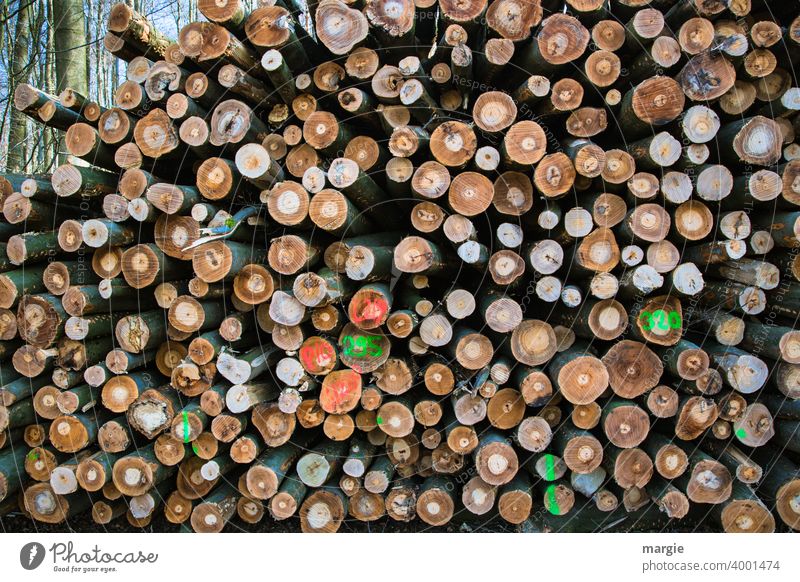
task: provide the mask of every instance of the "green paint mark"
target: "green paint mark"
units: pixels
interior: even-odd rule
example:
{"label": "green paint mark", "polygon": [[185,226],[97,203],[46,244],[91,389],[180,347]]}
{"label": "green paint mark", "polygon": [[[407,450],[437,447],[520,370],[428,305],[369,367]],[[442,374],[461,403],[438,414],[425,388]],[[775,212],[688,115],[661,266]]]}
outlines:
{"label": "green paint mark", "polygon": [[28,460],[33,461],[34,461],[38,460],[39,456],[37,452],[35,450],[31,450],[28,454],[27,456]]}
{"label": "green paint mark", "polygon": [[382,353],[382,348],[375,342],[380,342],[381,336],[373,336],[375,335],[364,336],[360,335],[354,336],[346,335],[342,341],[343,351],[344,355],[355,358],[372,357],[379,357]]}
{"label": "green paint mark", "polygon": [[549,510],[551,514],[556,515],[560,515],[560,509],[557,501],[556,494],[556,485],[551,485],[547,488],[546,492],[549,503]]}
{"label": "green paint mark", "polygon": [[382,424],[383,420],[382,417],[378,416],[376,419],[376,421],[378,425]]}
{"label": "green paint mark", "polygon": [[736,432],[736,436],[740,439],[743,439],[747,437],[747,433],[746,432],[743,428],[739,428]]}
{"label": "green paint mark", "polygon": [[192,449],[196,456],[199,456],[198,453],[197,445],[194,443],[192,443]]}
{"label": "green paint mark", "polygon": [[183,425],[184,441],[185,443],[189,442],[190,433],[189,428],[188,417],[187,412],[183,411],[182,413],[183,417]]}
{"label": "green paint mark", "polygon": [[555,481],[555,463],[553,455],[547,454],[545,457],[545,469],[546,475],[545,477],[547,481]]}
{"label": "green paint mark", "polygon": [[236,224],[235,220],[231,217],[230,217],[225,220],[225,226],[229,228],[231,228]]}
{"label": "green paint mark", "polygon": [[[554,515],[560,515],[560,508],[559,508],[556,496],[556,485],[550,485],[546,491],[547,499],[549,503],[549,511]],[[545,479],[548,481],[555,481],[555,461],[553,455],[547,454],[545,457]]]}
{"label": "green paint mark", "polygon": [[682,325],[682,321],[681,314],[675,311],[666,312],[665,310],[659,309],[652,313],[648,311],[641,311],[638,319],[643,320],[642,328],[646,331],[657,329],[667,330],[672,329],[680,329]]}

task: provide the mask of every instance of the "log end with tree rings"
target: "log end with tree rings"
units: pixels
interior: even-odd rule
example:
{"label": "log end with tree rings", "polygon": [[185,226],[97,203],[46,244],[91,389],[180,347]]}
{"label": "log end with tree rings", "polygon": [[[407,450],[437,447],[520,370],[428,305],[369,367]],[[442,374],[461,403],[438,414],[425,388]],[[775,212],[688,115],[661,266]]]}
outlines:
{"label": "log end with tree rings", "polygon": [[369,28],[369,24],[366,17],[359,11],[349,8],[345,3],[338,0],[323,0],[317,7],[315,18],[317,34],[321,42],[335,55],[345,55],[366,38]]}
{"label": "log end with tree rings", "polygon": [[480,445],[475,457],[476,467],[480,476],[487,483],[491,485],[501,485],[509,482],[517,471],[518,467],[518,458],[512,447],[508,443],[495,441],[482,446]]}
{"label": "log end with tree rings", "polygon": [[668,386],[661,385],[654,388],[647,394],[647,407],[651,414],[657,418],[672,418],[678,411],[678,393]]}
{"label": "log end with tree rings", "polygon": [[590,107],[579,107],[571,112],[566,122],[566,130],[572,137],[588,138],[599,134],[606,130],[608,125],[608,114],[604,108]]}
{"label": "log end with tree rings", "polygon": [[445,194],[450,186],[451,182],[451,177],[447,167],[436,161],[426,161],[416,169],[412,178],[411,186],[413,191],[424,198],[439,198]]}
{"label": "log end with tree rings", "polygon": [[452,167],[462,167],[473,156],[477,148],[477,139],[473,130],[466,124],[456,121],[447,121],[436,128],[431,135],[430,148],[432,154],[436,160],[445,166]]}
{"label": "log end with tree rings", "polygon": [[306,498],[299,510],[301,530],[305,533],[312,532],[332,533],[337,531],[345,518],[345,504],[338,493],[320,489],[314,492]]}
{"label": "log end with tree rings", "polygon": [[752,446],[756,447],[761,446],[771,439],[774,435],[774,421],[770,412],[762,403],[753,403],[747,407],[743,416],[734,422],[734,433],[740,442],[748,446]]}
{"label": "log end with tree rings", "polygon": [[559,370],[556,382],[565,399],[575,404],[587,404],[596,400],[607,388],[609,384],[609,375],[603,363],[593,356],[586,355],[576,357],[565,365]]}
{"label": "log end with tree rings", "polygon": [[547,146],[547,139],[544,131],[540,125],[534,121],[525,120],[517,122],[509,128],[503,139],[504,152],[509,162],[523,166],[528,166],[536,163],[544,156]]}
{"label": "log end with tree rings", "polygon": [[411,433],[415,425],[415,419],[412,411],[401,401],[391,401],[383,403],[377,411],[378,427],[382,432],[391,437],[405,437]]}
{"label": "log end with tree rings", "polygon": [[631,399],[647,392],[657,385],[663,370],[663,366],[659,357],[644,344],[629,340],[622,340],[614,345],[602,358],[609,373],[609,382],[612,389],[617,395]]}
{"label": "log end with tree rings", "polygon": [[614,84],[619,76],[621,71],[621,60],[615,53],[605,50],[599,50],[592,53],[587,59],[584,65],[584,69],[592,84],[598,87],[608,87]]}
{"label": "log end with tree rings", "polygon": [[253,264],[249,264],[236,274],[233,284],[235,293],[239,299],[245,303],[252,305],[257,305],[266,302],[271,298],[274,287],[273,277],[263,265]]}
{"label": "log end with tree rings", "polygon": [[620,223],[624,218],[627,212],[627,206],[623,198],[611,193],[601,193],[595,200],[592,209],[592,217],[595,223],[600,227],[611,228]]}
{"label": "log end with tree rings", "polygon": [[66,520],[69,512],[69,502],[64,496],[58,495],[53,491],[49,483],[37,483],[25,489],[24,496],[24,502],[33,517],[38,521],[51,524],[59,524]]}
{"label": "log end with tree rings", "polygon": [[737,499],[728,503],[722,511],[721,518],[723,530],[727,533],[771,533],[775,531],[775,520],[768,508],[757,500]]}
{"label": "log end with tree rings", "polygon": [[417,495],[416,508],[416,515],[424,522],[432,526],[439,526],[447,524],[452,517],[455,509],[455,503],[451,493],[446,488],[450,481],[439,483],[432,483]]}
{"label": "log end with tree rings", "polygon": [[733,141],[733,149],[741,161],[753,164],[768,166],[777,162],[781,155],[780,147],[782,140],[780,129],[778,125],[774,120],[761,116],[756,116],[748,120],[743,127],[736,135]]}
{"label": "log end with tree rings", "polygon": [[572,413],[571,418],[576,427],[582,429],[589,430],[595,427],[599,424],[602,410],[596,402],[583,405],[575,405]]}
{"label": "log end with tree rings", "polygon": [[604,413],[603,424],[604,433],[613,444],[621,448],[628,449],[639,445],[647,436],[650,426],[649,417],[644,410],[636,406],[621,404]]}
{"label": "log end with tree rings", "polygon": [[647,242],[657,242],[665,238],[669,230],[671,223],[671,217],[661,206],[649,203],[637,206],[626,218],[626,223],[633,235]]}
{"label": "log end with tree rings", "polygon": [[600,175],[604,180],[613,184],[621,184],[626,182],[635,174],[635,163],[632,157],[626,151],[618,149],[611,149],[605,151],[606,163]]}
{"label": "log end with tree rings", "polygon": [[395,247],[394,254],[394,265],[401,271],[407,273],[418,273],[425,272],[433,263],[433,255],[434,253],[432,244],[420,237],[411,236],[404,239]]}
{"label": "log end with tree rings", "polygon": [[541,24],[541,28],[536,40],[538,50],[550,65],[562,65],[570,62],[579,57],[585,50],[590,37],[589,31],[575,17],[564,14],[554,14],[544,19]]}
{"label": "log end with tree rings", "polygon": [[492,182],[481,174],[473,172],[462,172],[451,183],[448,196],[448,202],[455,211],[467,216],[474,216],[482,213],[489,207],[494,196],[494,188]]}
{"label": "log end with tree rings", "polygon": [[501,0],[490,3],[485,16],[489,27],[503,38],[516,42],[529,38],[531,29],[542,21],[543,12],[540,1],[528,2],[521,2],[517,0]]}
{"label": "log end with tree rings", "polygon": [[573,162],[575,166],[576,173],[587,178],[593,178],[601,175],[605,167],[606,161],[605,151],[594,143],[585,141],[576,144]]}
{"label": "log end with tree rings", "polygon": [[556,348],[555,335],[551,325],[543,321],[537,320],[523,320],[513,331],[511,339],[511,348],[517,360],[527,365],[534,366],[539,365],[549,360],[555,352]]}
{"label": "log end with tree rings", "polygon": [[613,299],[603,299],[593,305],[588,317],[588,324],[593,333],[599,338],[609,340],[616,338],[625,330],[628,325],[628,318],[627,311],[622,304]]}
{"label": "log end with tree rings", "polygon": [[509,127],[513,122],[517,115],[517,108],[511,97],[505,93],[497,91],[489,91],[480,95],[473,105],[473,115],[478,125],[482,130],[490,132],[499,132]]}
{"label": "log end with tree rings", "polygon": [[665,77],[654,77],[641,83],[634,89],[632,101],[633,112],[640,121],[654,125],[664,125],[675,119],[683,110],[685,99],[680,86],[673,78],[664,76]]}
{"label": "log end with tree rings", "polygon": [[[269,192],[267,199],[267,209],[271,217],[279,223],[285,226],[296,226],[304,222],[310,211],[308,193],[302,185],[291,181],[285,181],[275,185]],[[328,229],[326,224],[324,230]]]}
{"label": "log end with tree rings", "polygon": [[614,235],[611,230],[603,228],[599,228],[586,235],[577,247],[576,260],[581,266],[594,272],[608,272],[614,269],[619,262],[620,256],[620,252]]}
{"label": "log end with tree rings", "polygon": [[712,109],[703,105],[695,105],[686,110],[681,121],[681,125],[686,136],[694,143],[706,143],[712,140],[719,130],[721,124],[718,114]]}
{"label": "log end with tree rings", "polygon": [[564,251],[562,246],[552,239],[545,239],[532,244],[527,254],[530,264],[536,272],[542,275],[550,275],[555,273],[561,268],[564,258]]}
{"label": "log end with tree rings", "polygon": [[703,52],[691,58],[678,75],[677,80],[683,92],[689,100],[700,102],[704,102],[720,97],[732,87],[736,78],[735,70],[729,61],[719,53]]}
{"label": "log end with tree rings", "polygon": [[686,492],[689,500],[698,503],[718,503],[729,497],[732,484],[731,474],[723,464],[710,459],[704,459],[697,463],[692,469]]}
{"label": "log end with tree rings", "polygon": [[599,467],[603,459],[603,450],[599,441],[591,435],[586,434],[584,435],[577,435],[570,439],[564,449],[563,456],[564,463],[573,471],[578,474],[585,474],[590,473]]}
{"label": "log end with tree rings", "polygon": [[549,445],[552,438],[552,430],[549,424],[542,418],[537,416],[533,416],[524,419],[517,427],[516,437],[519,445],[527,451],[537,453],[543,451]]}

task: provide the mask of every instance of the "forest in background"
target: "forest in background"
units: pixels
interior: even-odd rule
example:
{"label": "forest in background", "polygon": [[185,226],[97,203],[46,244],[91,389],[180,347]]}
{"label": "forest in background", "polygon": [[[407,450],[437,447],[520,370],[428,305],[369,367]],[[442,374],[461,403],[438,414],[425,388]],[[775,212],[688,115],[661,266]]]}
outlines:
{"label": "forest in background", "polygon": [[[0,169],[11,172],[44,173],[53,171],[58,149],[57,131],[37,124],[12,106],[14,90],[19,83],[29,83],[55,96],[68,87],[94,99],[104,106],[112,106],[114,91],[125,78],[125,62],[117,59],[102,47],[109,8],[121,0],[2,0],[0,47],[0,107],[2,114],[0,121]],[[134,9],[143,14],[169,37],[175,38],[179,29],[189,22],[198,19],[197,0],[124,0]]]}

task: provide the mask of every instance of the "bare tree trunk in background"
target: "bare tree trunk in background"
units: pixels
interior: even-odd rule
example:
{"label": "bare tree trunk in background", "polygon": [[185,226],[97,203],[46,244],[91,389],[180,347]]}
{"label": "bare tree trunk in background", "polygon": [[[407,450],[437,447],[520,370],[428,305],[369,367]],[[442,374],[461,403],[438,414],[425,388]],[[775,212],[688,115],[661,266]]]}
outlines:
{"label": "bare tree trunk in background", "polygon": [[[37,19],[37,29],[41,30],[43,26],[47,26],[45,46],[44,72],[43,76],[45,91],[52,94],[55,90],[55,53],[54,30],[52,25],[54,12],[53,5],[53,0],[48,0],[40,5],[39,15]],[[41,166],[38,171],[49,171],[56,158],[57,150],[56,130],[47,127],[44,132],[44,144],[41,153]]]}
{"label": "bare tree trunk in background", "polygon": [[[52,26],[54,26],[56,85],[55,91],[57,95],[66,88],[71,88],[84,95],[89,95],[86,31],[85,16],[83,0],[53,0],[53,15]],[[59,139],[59,152],[63,149],[61,145],[62,139]]]}
{"label": "bare tree trunk in background", "polygon": [[88,86],[88,77],[86,36],[85,31],[85,14],[82,0],[53,0],[53,19],[56,62],[56,94],[69,87],[85,95],[89,95]]}
{"label": "bare tree trunk in background", "polygon": [[98,55],[97,62],[98,70],[102,76],[103,80],[103,88],[102,92],[98,90],[98,94],[97,99],[104,103],[108,103],[112,81],[112,74],[111,67],[116,68],[116,60],[112,63],[107,57],[107,51],[103,50],[103,44],[101,40],[103,35],[102,23],[105,19],[109,9],[107,0],[100,0],[96,25],[95,35],[98,40],[95,46]]}
{"label": "bare tree trunk in background", "polygon": [[[31,64],[29,62],[29,47],[31,36],[31,24],[32,4],[28,4],[19,11],[16,24],[13,50],[10,67],[11,71],[9,87],[9,95],[13,97],[13,91],[19,83],[27,83],[30,77]],[[27,117],[22,113],[12,106],[10,114],[10,125],[8,141],[7,171],[18,172],[25,170],[26,160],[26,146],[25,148]]]}
{"label": "bare tree trunk in background", "polygon": [[[111,70],[111,75],[106,100],[106,104],[113,104],[113,96],[120,82],[120,60],[116,59],[106,51],[102,51],[105,55],[105,68]],[[110,10],[111,5],[113,5],[113,0],[104,2],[104,10]]]}
{"label": "bare tree trunk in background", "polygon": [[[4,0],[2,7],[2,16],[4,24],[10,20],[8,3],[7,0]],[[5,49],[5,29],[1,30],[2,34],[0,34],[0,52]]]}
{"label": "bare tree trunk in background", "polygon": [[86,25],[87,29],[86,39],[92,43],[88,48],[87,55],[87,61],[90,74],[89,82],[90,94],[97,99],[104,99],[105,83],[104,72],[101,66],[103,55],[102,44],[97,42],[100,36],[99,30],[103,12],[102,0],[87,0],[87,14],[88,16]]}
{"label": "bare tree trunk in background", "polygon": [[[121,61],[115,58],[106,51],[102,51],[106,54],[106,69],[111,69],[111,74],[110,85],[107,92],[106,105],[113,105],[113,97],[120,82],[120,73]],[[113,6],[113,0],[107,2],[109,11],[112,4]]]}
{"label": "bare tree trunk in background", "polygon": [[172,14],[174,18],[177,30],[180,30],[181,26],[181,19],[182,7],[181,0],[174,0],[173,3]]}
{"label": "bare tree trunk in background", "polygon": [[118,63],[115,61],[113,65],[113,76],[111,81],[111,85],[108,96],[108,101],[111,103],[112,97],[116,90],[119,85],[119,70]]}
{"label": "bare tree trunk in background", "polygon": [[[91,20],[93,17],[100,18],[96,13],[96,9],[92,0],[88,0],[85,13],[89,16],[84,19],[83,23],[84,27],[84,35],[81,44],[90,43],[86,48],[85,55],[87,75],[87,89],[92,88],[92,41],[93,42]],[[94,88],[97,90],[99,86],[99,80],[96,76]],[[87,97],[90,93],[90,90],[83,94]]]}
{"label": "bare tree trunk in background", "polygon": [[[8,128],[6,126],[6,121],[9,117],[9,113],[12,108],[13,99],[13,95],[9,95],[4,104],[3,110],[0,114],[0,155],[7,154],[8,150],[2,151],[2,144],[6,143],[5,139],[7,135]],[[2,57],[5,53],[5,41],[8,34],[5,27],[0,30],[0,60],[4,65],[8,66]],[[5,23],[10,22],[8,0],[4,0],[0,9],[0,15]]]}

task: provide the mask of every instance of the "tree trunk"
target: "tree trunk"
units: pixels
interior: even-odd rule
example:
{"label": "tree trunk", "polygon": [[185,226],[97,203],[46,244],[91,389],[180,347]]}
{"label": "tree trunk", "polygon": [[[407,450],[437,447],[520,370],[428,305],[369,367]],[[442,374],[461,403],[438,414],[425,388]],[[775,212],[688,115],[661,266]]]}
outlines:
{"label": "tree trunk", "polygon": [[[10,89],[11,93],[20,83],[27,83],[30,77],[30,66],[28,62],[29,48],[31,37],[33,3],[28,3],[18,11],[14,42],[10,66]],[[11,108],[8,136],[8,155],[6,165],[7,171],[15,172],[24,170],[27,164],[27,150],[26,146],[27,120],[24,114],[15,108]]]}
{"label": "tree trunk", "polygon": [[[88,48],[86,30],[86,14],[82,0],[53,0],[53,18],[52,22],[56,23],[54,29],[55,73],[55,94],[60,94],[63,90],[70,88],[84,95],[89,95]],[[59,150],[63,152],[63,147],[59,145]]]}

